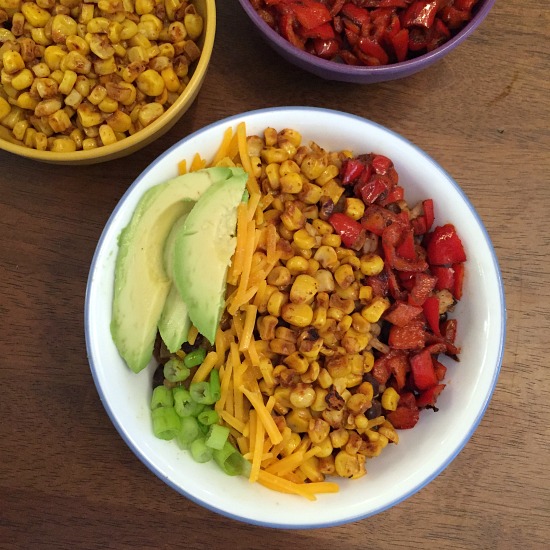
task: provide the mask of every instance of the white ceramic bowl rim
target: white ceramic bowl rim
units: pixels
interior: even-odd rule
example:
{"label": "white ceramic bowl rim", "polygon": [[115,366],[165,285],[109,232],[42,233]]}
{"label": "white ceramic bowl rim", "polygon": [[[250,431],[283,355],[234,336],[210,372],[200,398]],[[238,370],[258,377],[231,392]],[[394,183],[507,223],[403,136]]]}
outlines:
{"label": "white ceramic bowl rim", "polygon": [[419,65],[428,65],[443,57],[459,43],[466,39],[483,21],[491,9],[496,0],[487,0],[475,13],[473,18],[456,35],[439,47],[432,51],[410,60],[381,66],[355,66],[342,63],[338,63],[315,56],[299,49],[294,46],[268,25],[264,20],[260,18],[249,0],[242,0],[241,5],[256,26],[263,32],[279,47],[291,55],[295,55],[320,70],[330,71],[335,74],[345,75],[352,73],[359,75],[364,74],[378,75],[381,79],[385,75],[392,75],[400,70],[407,71]]}
{"label": "white ceramic bowl rim", "polygon": [[[327,109],[298,106],[256,110],[235,115],[211,124],[185,137],[157,158],[129,187],[113,211],[102,233],[92,260],[85,298],[85,331],[87,352],[95,385],[108,415],[124,441],[147,467],[169,486],[194,502],[208,509],[230,518],[261,526],[288,529],[302,529],[328,527],[357,521],[381,512],[407,499],[426,485],[443,471],[464,447],[476,429],[484,414],[492,396],[499,374],[503,355],[506,330],[506,309],[502,278],[495,252],[489,236],[479,216],[465,194],[454,180],[429,156],[419,148],[398,134],[376,123],[355,115]],[[475,415],[469,419],[469,428],[457,441],[453,440],[451,449],[443,451],[444,460],[433,470],[408,486],[405,492],[366,512],[359,505],[344,516],[335,515],[335,519],[323,517],[319,520],[313,517],[316,510],[312,509],[312,517],[308,522],[293,518],[284,523],[274,518],[270,520],[244,516],[213,501],[209,502],[178,485],[155,463],[146,456],[148,448],[144,452],[117,416],[102,384],[102,373],[95,361],[95,355],[100,348],[94,340],[94,302],[99,296],[98,283],[98,264],[110,227],[120,214],[126,200],[152,169],[183,144],[191,142],[208,130],[219,129],[220,143],[223,132],[229,126],[233,127],[245,118],[266,119],[266,128],[270,116],[282,115],[285,120],[294,122],[299,127],[300,115],[307,113],[312,117],[338,117],[370,127],[374,132],[384,132],[399,142],[401,147],[414,149],[430,165],[446,177],[463,200],[478,225],[490,256],[484,259],[494,298],[492,317],[496,318],[492,334],[498,334],[498,342],[494,342],[488,368],[493,370],[490,380],[482,389],[482,400],[474,402]],[[310,504],[304,501],[301,505],[303,509],[319,503]],[[254,490],[251,484],[247,490]],[[342,483],[359,483],[346,481]],[[321,495],[321,499],[329,495]]]}

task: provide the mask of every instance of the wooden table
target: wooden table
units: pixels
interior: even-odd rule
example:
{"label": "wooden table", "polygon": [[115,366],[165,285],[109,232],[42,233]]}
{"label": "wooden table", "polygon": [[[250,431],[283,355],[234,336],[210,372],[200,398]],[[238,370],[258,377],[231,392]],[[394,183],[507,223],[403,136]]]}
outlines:
{"label": "wooden table", "polygon": [[[547,547],[550,536],[550,375],[548,343],[550,332],[550,243],[547,214],[550,209],[549,60],[550,18],[541,0],[498,1],[486,21],[463,45],[429,70],[404,80],[369,86],[325,82],[289,66],[260,40],[235,0],[218,1],[218,34],[210,69],[200,96],[183,120],[168,135],[139,153],[104,165],[72,168],[35,163],[0,151],[0,317],[0,547],[5,548],[311,548],[474,548],[531,549]],[[499,258],[505,284],[508,313],[507,343],[501,374],[493,398],[481,424],[462,452],[436,480],[401,504],[381,514],[350,525],[310,531],[268,530],[226,519],[188,501],[160,481],[131,453],[109,420],[95,389],[86,357],[83,324],[84,295],[91,258],[105,222],[128,185],[161,152],[191,131],[230,115],[256,108],[285,105],[310,105],[340,109],[369,118],[404,135],[439,161],[461,185],[485,222]]]}

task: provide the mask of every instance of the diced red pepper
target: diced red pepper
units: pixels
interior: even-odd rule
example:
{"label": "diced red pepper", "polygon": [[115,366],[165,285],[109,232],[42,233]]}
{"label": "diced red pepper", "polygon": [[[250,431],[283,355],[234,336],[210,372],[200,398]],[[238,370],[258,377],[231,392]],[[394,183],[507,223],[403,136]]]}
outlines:
{"label": "diced red pepper", "polygon": [[471,14],[469,10],[460,10],[453,6],[446,6],[441,10],[440,15],[443,22],[447,25],[449,29],[457,29],[461,27],[471,18]]}
{"label": "diced red pepper", "polygon": [[440,324],[441,333],[444,339],[451,343],[454,343],[456,339],[457,329],[457,319],[448,319]]}
{"label": "diced red pepper", "polygon": [[435,296],[428,296],[425,300],[422,306],[423,312],[429,327],[436,335],[441,335],[439,323],[440,318],[439,311],[439,299]]}
{"label": "diced red pepper", "polygon": [[344,245],[349,248],[354,248],[365,231],[360,223],[343,213],[335,213],[330,216],[328,220],[335,230],[340,236]]}
{"label": "diced red pepper", "polygon": [[365,284],[369,286],[373,289],[373,297],[384,297],[388,295],[389,287],[387,272],[388,271],[384,270],[379,275],[366,277]]}
{"label": "diced red pepper", "polygon": [[415,277],[415,283],[409,294],[408,300],[411,305],[422,306],[427,297],[430,295],[435,287],[436,282],[436,278],[425,273],[417,273]]}
{"label": "diced red pepper", "polygon": [[303,28],[307,30],[312,29],[332,20],[332,18],[328,9],[323,3],[315,0],[296,0],[289,5],[297,20]]}
{"label": "diced red pepper", "polygon": [[413,306],[405,302],[396,302],[388,311],[384,316],[384,319],[394,325],[402,327],[408,325],[412,320],[420,315],[423,311],[421,307]]}
{"label": "diced red pepper", "polygon": [[416,350],[421,349],[425,346],[426,340],[426,335],[423,321],[415,319],[407,325],[403,327],[395,326],[396,325],[391,326],[389,333],[388,344],[391,348],[406,350]]}
{"label": "diced red pepper", "polygon": [[465,272],[464,263],[453,264],[454,276],[454,283],[452,291],[453,295],[456,300],[460,300],[462,298],[463,288],[463,284]]}
{"label": "diced red pepper", "polygon": [[445,384],[439,384],[420,393],[416,400],[416,403],[419,408],[430,406],[434,406],[436,402],[438,397],[445,387]]}
{"label": "diced red pepper", "polygon": [[307,38],[315,38],[325,40],[330,40],[335,39],[335,33],[333,28],[330,23],[326,22],[317,27],[309,29],[303,29],[300,33],[301,36]]}
{"label": "diced red pepper", "polygon": [[409,39],[409,32],[407,28],[402,28],[401,30],[391,37],[391,42],[393,46],[397,61],[402,62],[406,60],[408,51]]}
{"label": "diced red pepper", "polygon": [[383,206],[386,206],[395,202],[400,201],[404,199],[404,188],[398,185],[393,186],[383,199],[380,197],[377,202]]}
{"label": "diced red pepper", "polygon": [[343,161],[341,170],[340,174],[342,182],[342,185],[349,185],[355,182],[363,172],[365,169],[365,164],[358,159],[354,158],[350,158]]}
{"label": "diced red pepper", "polygon": [[433,360],[435,373],[438,380],[440,382],[445,378],[447,370],[447,367],[440,362],[434,358]]}
{"label": "diced red pepper", "polygon": [[360,50],[365,54],[378,60],[380,64],[384,65],[388,63],[389,59],[387,52],[382,47],[379,42],[369,37],[365,37],[361,36],[359,39],[357,44]]}
{"label": "diced red pepper", "polygon": [[375,155],[372,161],[372,165],[377,174],[385,175],[388,171],[393,165],[393,163],[388,157],[381,155]]}
{"label": "diced red pepper", "polygon": [[395,214],[389,210],[378,205],[371,205],[366,208],[364,216],[361,220],[361,224],[366,230],[371,232],[381,237],[386,228],[391,224],[397,220],[396,214]]}
{"label": "diced red pepper", "polygon": [[431,266],[430,269],[431,273],[437,278],[437,282],[435,288],[438,290],[448,290],[452,292],[454,288],[455,282],[455,272],[454,267]]}
{"label": "diced red pepper", "polygon": [[432,199],[427,199],[422,201],[423,211],[424,211],[424,215],[426,222],[426,231],[430,230],[433,224],[435,219],[434,210],[434,204]]}
{"label": "diced red pepper", "polygon": [[410,363],[414,385],[420,390],[425,390],[434,386],[437,385],[438,381],[435,371],[432,356],[428,350],[424,349],[418,353],[410,356]]}
{"label": "diced red pepper", "polygon": [[355,193],[359,192],[361,198],[366,205],[372,204],[377,200],[379,196],[387,190],[387,188],[382,179],[378,177],[373,177],[369,182],[363,183],[358,183],[356,186]]}
{"label": "diced red pepper", "polygon": [[438,266],[449,265],[466,261],[466,255],[461,241],[453,224],[446,224],[435,228],[427,246],[427,256],[429,264]]}
{"label": "diced red pepper", "polygon": [[326,40],[318,38],[313,40],[312,45],[314,54],[324,59],[330,59],[338,54],[340,48],[338,43],[335,39],[330,40]]}
{"label": "diced red pepper", "polygon": [[404,27],[421,26],[429,29],[433,24],[437,12],[439,8],[439,2],[436,0],[432,1],[416,1],[412,3],[402,16],[401,22]]}
{"label": "diced red pepper", "polygon": [[402,239],[400,243],[396,248],[396,252],[400,257],[411,260],[415,260],[417,257],[413,232],[411,227],[411,229],[404,230]]}
{"label": "diced red pepper", "polygon": [[390,422],[394,428],[399,429],[410,429],[414,427],[417,423],[419,419],[419,412],[418,408],[411,408],[400,406],[398,406],[396,410],[386,413],[386,417]]}
{"label": "diced red pepper", "polygon": [[360,26],[364,26],[369,24],[371,20],[369,12],[365,9],[361,8],[350,2],[347,2],[342,8],[340,14],[350,19],[355,23]]}
{"label": "diced red pepper", "polygon": [[296,32],[295,29],[296,20],[293,14],[289,13],[285,13],[280,15],[278,23],[279,32],[284,38],[294,46],[298,48],[303,50],[305,47],[305,39],[300,37]]}
{"label": "diced red pepper", "polygon": [[386,384],[390,377],[391,373],[388,362],[385,355],[375,360],[371,373],[374,378],[381,384]]}

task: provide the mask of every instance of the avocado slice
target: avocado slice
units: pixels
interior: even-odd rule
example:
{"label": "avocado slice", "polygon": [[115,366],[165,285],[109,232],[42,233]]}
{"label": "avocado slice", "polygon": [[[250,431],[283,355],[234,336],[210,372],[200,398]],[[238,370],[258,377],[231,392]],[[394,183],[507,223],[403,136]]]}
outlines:
{"label": "avocado slice", "polygon": [[215,167],[183,175],[151,188],[142,196],[128,225],[121,232],[118,240],[119,248],[115,266],[114,295],[110,331],[117,349],[132,371],[137,373],[147,366],[152,356],[158,322],[172,283],[164,267],[163,254],[165,242],[174,223],[182,216],[189,213],[201,195],[212,185],[232,177],[233,171],[228,168]]}
{"label": "avocado slice", "polygon": [[[158,329],[161,337],[168,350],[172,353],[176,352],[186,340],[191,324],[187,306],[173,281],[162,311],[158,324]],[[174,277],[174,272],[173,268],[175,251],[175,243],[177,235],[186,220],[187,216],[185,213],[176,222],[172,228],[166,241],[164,251],[164,266],[167,274],[172,281]]]}
{"label": "avocado slice", "polygon": [[215,183],[203,194],[187,217],[176,237],[174,264],[174,282],[187,306],[190,319],[199,332],[213,344],[224,306],[227,271],[236,246],[236,232],[237,206],[241,202],[248,176],[242,169],[232,168],[233,177],[225,181]]}

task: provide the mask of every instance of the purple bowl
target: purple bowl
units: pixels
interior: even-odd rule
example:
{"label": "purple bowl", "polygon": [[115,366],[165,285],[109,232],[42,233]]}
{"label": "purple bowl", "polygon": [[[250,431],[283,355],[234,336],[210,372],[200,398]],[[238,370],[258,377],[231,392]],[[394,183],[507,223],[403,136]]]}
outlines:
{"label": "purple bowl", "polygon": [[274,30],[257,14],[249,0],[238,0],[242,7],[263,38],[267,41],[270,46],[289,62],[323,79],[364,84],[368,84],[393,80],[409,76],[426,68],[442,58],[467,38],[481,23],[486,17],[494,4],[496,0],[482,0],[477,6],[473,16],[467,25],[450,40],[435,50],[411,60],[382,66],[371,67],[361,66],[353,66],[342,63],[322,59],[301,50],[292,45]]}

